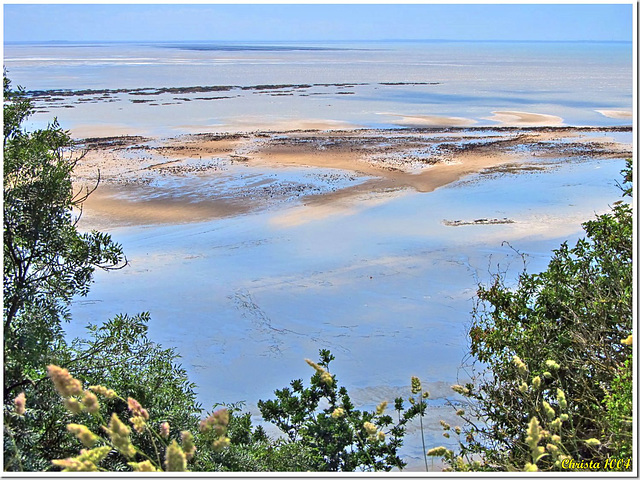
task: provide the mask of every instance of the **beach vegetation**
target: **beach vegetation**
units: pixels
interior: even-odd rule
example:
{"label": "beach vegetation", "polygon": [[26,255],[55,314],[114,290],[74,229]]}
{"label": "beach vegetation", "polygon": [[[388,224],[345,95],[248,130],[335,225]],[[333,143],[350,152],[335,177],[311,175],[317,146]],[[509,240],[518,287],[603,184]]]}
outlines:
{"label": "beach vegetation", "polygon": [[[99,326],[88,326],[88,338],[68,341],[61,326],[70,319],[69,305],[72,298],[88,293],[95,270],[121,268],[127,263],[122,248],[107,234],[95,231],[83,233],[78,230],[77,223],[83,204],[91,190],[75,191],[71,177],[74,167],[81,156],[73,152],[71,138],[54,120],[46,129],[27,131],[23,123],[34,111],[22,88],[13,89],[5,74],[4,83],[3,259],[4,395],[4,470],[41,471],[51,469],[51,459],[69,456],[75,449],[72,435],[63,426],[69,423],[70,408],[82,411],[83,403],[72,397],[62,406],[47,375],[47,365],[54,364],[72,370],[83,382],[95,385],[108,384],[110,389],[141,399],[150,411],[182,428],[197,423],[200,406],[195,401],[194,385],[187,381],[186,373],[177,363],[177,356],[173,349],[163,349],[147,337],[148,314],[133,316],[119,316]],[[107,399],[116,412],[125,408],[117,399]],[[104,461],[117,470],[123,465],[108,456]],[[150,450],[152,446],[143,442],[140,448]],[[89,416],[86,421],[93,428],[93,417]],[[82,397],[90,404],[91,394]]]}
{"label": "beach vegetation", "polygon": [[[470,332],[470,352],[474,359],[473,381],[455,390],[468,402],[466,432],[459,453],[445,458],[452,469],[469,468],[471,458],[481,460],[482,470],[564,470],[562,459],[567,458],[604,463],[607,458],[629,455],[631,451],[632,390],[631,351],[633,316],[633,208],[622,199],[613,204],[610,211],[582,224],[587,235],[570,248],[566,242],[556,249],[546,270],[536,274],[522,272],[515,286],[508,285],[503,273],[495,274],[490,285],[479,285]],[[632,192],[632,166],[629,160],[623,172],[622,196],[630,196]],[[540,428],[540,443],[533,442],[531,431]]]}
{"label": "beach vegetation", "polygon": [[[405,464],[397,455],[405,430],[404,425],[424,407],[413,407],[404,412],[402,398],[394,402],[398,418],[396,425],[386,411],[388,402],[381,402],[373,412],[364,412],[354,408],[344,387],[338,388],[336,377],[326,370],[333,358],[328,351],[322,349],[320,363],[308,361],[316,370],[311,379],[311,387],[303,388],[301,379],[292,382],[294,396],[288,395],[285,389],[276,391],[277,400],[268,400],[260,405],[265,420],[271,420],[288,434],[288,438],[270,439],[261,427],[252,427],[250,413],[241,413],[242,404],[221,406],[187,430],[180,429],[185,423],[173,424],[162,410],[121,395],[115,389],[101,385],[89,385],[72,375],[68,369],[53,365],[47,366],[47,375],[59,398],[58,403],[67,413],[56,422],[56,428],[66,421],[66,436],[70,446],[65,458],[52,458],[50,465],[65,472],[110,471],[300,471],[388,471],[395,467],[402,468]],[[16,400],[12,415],[20,419],[27,416],[25,395]],[[420,404],[427,397],[420,392]]]}

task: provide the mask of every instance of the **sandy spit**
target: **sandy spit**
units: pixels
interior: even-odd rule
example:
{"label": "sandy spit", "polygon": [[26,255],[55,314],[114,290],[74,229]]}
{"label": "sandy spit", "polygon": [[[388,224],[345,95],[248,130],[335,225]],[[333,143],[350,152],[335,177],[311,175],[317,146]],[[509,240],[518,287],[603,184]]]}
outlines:
{"label": "sandy spit", "polygon": [[504,125],[523,126],[561,126],[564,120],[560,117],[552,115],[527,112],[513,111],[492,111],[493,116],[483,118],[483,119],[497,122]]}
{"label": "sandy spit", "polygon": [[[384,130],[317,130],[265,131],[228,134],[215,133],[188,135],[167,139],[154,139],[137,136],[84,139],[78,147],[88,150],[74,171],[76,188],[94,185],[100,171],[100,187],[85,203],[83,223],[85,228],[196,222],[238,215],[280,204],[298,205],[304,210],[296,209],[276,220],[280,226],[293,225],[332,215],[351,215],[354,211],[354,206],[406,191],[430,192],[470,174],[498,168],[514,174],[531,164],[538,168],[548,168],[547,164],[537,165],[540,160],[550,161],[554,158],[581,157],[617,158],[630,153],[610,142],[580,141],[581,130],[564,127],[496,128],[490,130],[448,127],[441,128]],[[520,113],[518,119],[532,121],[530,117]]]}
{"label": "sandy spit", "polygon": [[606,117],[617,119],[632,119],[633,115],[631,111],[621,110],[611,110],[604,109],[600,110],[594,110]]}

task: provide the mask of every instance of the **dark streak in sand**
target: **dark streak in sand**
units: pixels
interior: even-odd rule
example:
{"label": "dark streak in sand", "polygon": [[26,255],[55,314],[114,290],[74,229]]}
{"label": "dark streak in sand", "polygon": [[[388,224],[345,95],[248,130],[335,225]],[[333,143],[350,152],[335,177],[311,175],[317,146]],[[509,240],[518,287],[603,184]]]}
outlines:
{"label": "dark streak in sand", "polygon": [[440,82],[381,82],[377,84],[365,83],[328,83],[306,84],[266,84],[249,86],[227,85],[176,87],[172,87],[121,89],[90,89],[74,90],[66,89],[32,90],[26,92],[27,96],[34,99],[41,99],[51,101],[61,101],[66,97],[77,97],[102,95],[103,99],[113,95],[121,94],[138,95],[184,94],[195,93],[202,93],[237,90],[261,90],[294,89],[302,90],[314,87],[348,87],[374,85],[392,86],[411,85],[438,85]]}

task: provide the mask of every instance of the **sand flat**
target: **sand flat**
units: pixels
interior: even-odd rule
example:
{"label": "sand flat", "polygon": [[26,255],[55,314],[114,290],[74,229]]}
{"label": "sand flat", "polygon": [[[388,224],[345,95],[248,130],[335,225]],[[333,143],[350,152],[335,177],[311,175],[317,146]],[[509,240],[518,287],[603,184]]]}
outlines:
{"label": "sand flat", "polygon": [[[160,197],[147,199],[134,199],[139,191],[141,197],[146,193],[140,186],[136,185],[127,188],[110,185],[102,185],[84,202],[83,211],[82,226],[100,229],[114,227],[144,225],[179,224],[201,222],[217,218],[224,218],[239,215],[250,211],[255,205],[221,198],[209,199],[193,202],[179,196],[164,198]],[[125,190],[127,195],[122,195]]]}
{"label": "sand flat", "polygon": [[602,109],[600,110],[594,110],[597,112],[609,118],[620,119],[627,119],[631,120],[633,117],[633,112],[626,110],[618,110]]}
{"label": "sand flat", "polygon": [[497,122],[504,125],[525,126],[559,126],[563,125],[563,118],[554,115],[517,111],[492,111],[493,116],[482,118],[484,119]]}
{"label": "sand flat", "polygon": [[430,115],[412,115],[388,113],[379,113],[382,115],[397,117],[399,118],[391,123],[402,126],[412,126],[416,127],[433,126],[447,127],[448,126],[468,126],[476,124],[478,122],[473,119],[461,117]]}
{"label": "sand flat", "polygon": [[350,214],[352,205],[372,196],[388,197],[395,192],[407,190],[427,193],[477,172],[499,168],[505,172],[516,172],[530,164],[541,170],[549,167],[537,163],[558,157],[579,158],[587,154],[595,158],[618,158],[631,152],[625,147],[602,138],[582,138],[580,128],[513,128],[502,131],[446,127],[441,128],[384,130],[371,129],[263,131],[228,134],[216,133],[185,135],[167,139],[153,139],[137,136],[126,136],[88,139],[83,146],[89,149],[74,172],[76,188],[91,186],[97,181],[99,171],[101,186],[86,202],[84,224],[111,222],[115,225],[138,225],[199,222],[217,218],[225,218],[293,201],[308,207],[303,216],[292,212],[282,223],[296,224],[311,218]]}

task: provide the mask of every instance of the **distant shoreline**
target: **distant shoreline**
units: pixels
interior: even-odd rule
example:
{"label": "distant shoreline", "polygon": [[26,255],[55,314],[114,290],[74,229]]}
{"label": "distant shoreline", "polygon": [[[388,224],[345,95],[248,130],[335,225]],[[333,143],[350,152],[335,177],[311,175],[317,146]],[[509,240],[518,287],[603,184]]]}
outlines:
{"label": "distant shoreline", "polygon": [[196,44],[219,45],[237,45],[268,44],[272,45],[289,44],[333,44],[382,43],[496,43],[504,44],[509,43],[540,44],[633,44],[633,40],[536,40],[528,39],[512,40],[490,39],[363,39],[341,40],[324,40],[320,39],[310,40],[283,40],[279,41],[267,40],[195,40],[158,40],[154,41],[144,40],[111,41],[89,40],[78,41],[68,40],[28,41],[4,41],[5,45],[52,46],[68,46],[105,45],[167,45]]}

